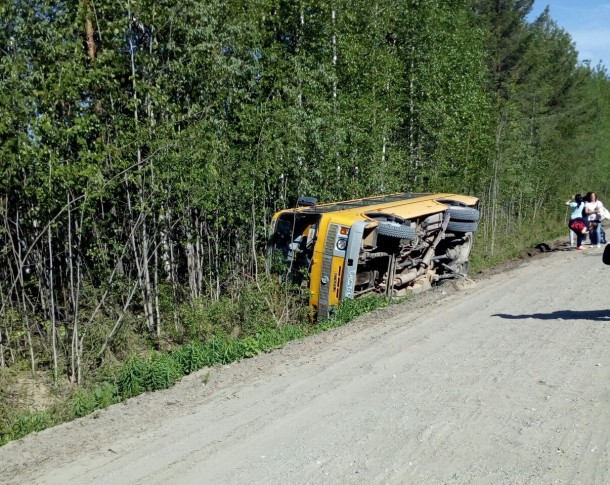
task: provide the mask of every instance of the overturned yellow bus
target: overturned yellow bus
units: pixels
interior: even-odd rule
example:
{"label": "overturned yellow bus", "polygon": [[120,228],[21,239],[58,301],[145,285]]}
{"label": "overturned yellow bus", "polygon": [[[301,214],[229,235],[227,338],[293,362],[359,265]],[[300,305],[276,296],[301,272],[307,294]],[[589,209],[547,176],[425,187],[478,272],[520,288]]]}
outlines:
{"label": "overturned yellow bus", "polygon": [[371,292],[393,296],[422,291],[446,279],[466,277],[473,240],[473,232],[477,229],[479,217],[478,199],[470,196],[444,193],[398,193],[318,205],[315,197],[300,198],[295,208],[280,211],[273,216],[269,244],[269,263],[273,271],[280,273],[287,279],[309,290],[309,304],[320,319],[328,318],[343,299],[354,298]]}

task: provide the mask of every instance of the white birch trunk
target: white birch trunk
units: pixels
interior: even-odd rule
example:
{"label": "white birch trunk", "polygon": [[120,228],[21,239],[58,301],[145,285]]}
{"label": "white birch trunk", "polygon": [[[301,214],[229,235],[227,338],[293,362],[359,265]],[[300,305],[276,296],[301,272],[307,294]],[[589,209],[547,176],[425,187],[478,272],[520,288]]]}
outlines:
{"label": "white birch trunk", "polygon": [[49,262],[48,278],[49,284],[49,303],[50,307],[49,311],[51,323],[52,356],[53,362],[53,374],[54,382],[57,383],[58,377],[57,339],[57,333],[55,315],[54,285],[53,268],[52,238],[51,237],[51,225],[48,228],[48,240]]}

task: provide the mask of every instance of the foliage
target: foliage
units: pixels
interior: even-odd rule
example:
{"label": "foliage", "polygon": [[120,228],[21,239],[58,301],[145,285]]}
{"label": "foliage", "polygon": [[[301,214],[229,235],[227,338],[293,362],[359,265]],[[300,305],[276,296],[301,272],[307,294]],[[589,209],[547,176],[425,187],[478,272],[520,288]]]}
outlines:
{"label": "foliage", "polygon": [[2,429],[2,434],[0,434],[0,446],[10,441],[19,439],[33,432],[41,431],[53,425],[57,424],[52,415],[49,411],[29,411],[19,415],[11,424],[9,429]]}
{"label": "foliage", "polygon": [[218,335],[205,342],[192,340],[168,353],[153,352],[149,357],[134,357],[104,376],[100,374],[98,381],[89,386],[77,389],[68,400],[43,411],[29,411],[1,417],[0,423],[4,425],[0,434],[0,446],[9,441],[20,438],[32,432],[41,430],[61,422],[85,416],[95,411],[136,396],[144,392],[150,392],[170,388],[182,377],[207,367],[222,364],[227,364],[281,347],[287,342],[343,325],[363,314],[388,305],[390,300],[372,296],[368,296],[358,300],[346,300],[331,319],[313,327],[308,324],[294,325],[287,325],[277,329],[262,328],[253,335],[241,339]]}
{"label": "foliage", "polygon": [[[610,82],[605,67],[580,63],[571,37],[553,21],[549,10],[530,23],[527,18],[534,0],[446,0],[295,2],[259,0],[157,2],[149,0],[93,2],[10,0],[0,7],[0,367],[51,372],[56,383],[66,379],[79,388],[64,413],[76,417],[138,393],[171,386],[180,376],[216,362],[225,362],[269,350],[308,333],[306,310],[295,291],[266,275],[262,259],[271,215],[303,195],[316,195],[321,202],[396,191],[467,192],[480,197],[482,219],[475,246],[474,265],[482,268],[520,251],[532,240],[555,234],[565,227],[565,199],[575,192],[597,191],[604,199],[610,189],[605,174],[610,168]],[[330,328],[369,305],[363,300],[342,307],[334,319],[315,328]],[[28,413],[14,430],[38,429],[47,416]],[[120,368],[103,386],[100,375],[109,367]]]}
{"label": "foliage", "polygon": [[329,329],[341,326],[364,314],[388,305],[393,301],[388,299],[373,295],[368,295],[361,298],[355,299],[347,299],[342,301],[339,307],[329,320],[323,322],[316,327],[317,331],[325,331]]}

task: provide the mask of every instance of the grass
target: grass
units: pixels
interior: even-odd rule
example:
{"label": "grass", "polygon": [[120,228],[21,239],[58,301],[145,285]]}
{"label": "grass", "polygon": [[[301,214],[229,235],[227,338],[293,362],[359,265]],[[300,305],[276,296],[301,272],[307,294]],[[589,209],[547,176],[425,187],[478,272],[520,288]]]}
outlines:
{"label": "grass", "polygon": [[477,233],[479,235],[476,240],[470,260],[471,275],[477,274],[506,262],[517,257],[527,250],[547,241],[564,237],[568,239],[568,229],[555,222],[550,222],[546,224],[533,224],[529,221],[525,221],[520,224],[507,228],[498,229],[495,240],[493,251],[490,242],[485,240],[485,228],[482,224]]}
{"label": "grass", "polygon": [[[16,411],[0,404],[0,445],[54,425],[87,415],[145,392],[151,392],[171,387],[184,376],[213,365],[230,363],[281,347],[288,342],[344,325],[361,315],[390,304],[389,300],[374,296],[369,296],[355,300],[345,300],[332,317],[315,325],[296,323],[277,326],[270,321],[269,308],[261,304],[262,297],[253,291],[245,292],[240,304],[221,302],[202,307],[198,312],[189,311],[183,315],[183,324],[187,330],[184,335],[191,340],[167,352],[151,351],[143,356],[134,356],[115,368],[100,371],[88,385],[75,391],[68,397],[44,410]],[[567,231],[559,231],[556,225],[547,227],[535,226],[526,232],[524,227],[516,227],[511,231],[500,231],[496,239],[496,251],[492,253],[482,237],[475,247],[471,259],[473,273],[477,273],[506,261],[520,254],[523,250],[540,242],[565,235]],[[251,329],[240,337],[233,337],[227,332],[234,325],[226,323],[228,304],[235,306],[228,309],[242,320],[242,328]],[[220,328],[222,333],[213,335],[212,328]],[[210,376],[209,371],[202,379],[206,383]]]}
{"label": "grass", "polygon": [[[345,301],[331,318],[317,325],[287,325],[277,328],[263,327],[252,336],[238,338],[225,335],[217,335],[204,342],[193,340],[167,352],[152,351],[145,357],[135,356],[111,371],[101,372],[97,381],[75,391],[68,399],[54,405],[48,409],[5,414],[0,432],[0,446],[46,428],[87,415],[140,394],[169,388],[183,377],[204,368],[220,364],[227,364],[284,346],[288,342],[344,325],[361,315],[390,304],[389,300],[372,295],[361,299]],[[209,371],[202,379],[207,382],[210,376]]]}

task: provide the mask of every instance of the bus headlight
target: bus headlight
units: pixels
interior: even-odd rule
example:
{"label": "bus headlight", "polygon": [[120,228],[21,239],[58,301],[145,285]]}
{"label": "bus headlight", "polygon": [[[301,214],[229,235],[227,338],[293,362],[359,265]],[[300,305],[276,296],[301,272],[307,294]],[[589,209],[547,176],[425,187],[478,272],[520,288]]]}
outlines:
{"label": "bus headlight", "polygon": [[347,244],[348,240],[345,238],[339,238],[337,241],[336,246],[339,250],[343,251],[347,248]]}

